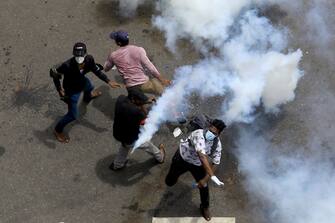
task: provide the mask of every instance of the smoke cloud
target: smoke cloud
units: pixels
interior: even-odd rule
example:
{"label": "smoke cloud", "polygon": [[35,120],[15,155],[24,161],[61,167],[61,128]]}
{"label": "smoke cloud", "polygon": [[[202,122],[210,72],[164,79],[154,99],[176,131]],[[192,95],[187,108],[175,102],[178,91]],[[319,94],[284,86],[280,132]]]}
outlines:
{"label": "smoke cloud", "polygon": [[333,36],[335,30],[334,29],[332,21],[330,18],[334,18],[332,7],[333,9],[333,2],[329,1],[321,0],[311,0],[309,5],[309,9],[306,15],[306,32],[310,34],[306,36],[306,40],[314,44],[315,50],[319,55],[330,61],[334,61],[335,57],[334,56],[334,52],[328,47],[333,44],[334,40]]}
{"label": "smoke cloud", "polygon": [[284,104],[294,99],[294,91],[302,74],[298,67],[302,54],[300,50],[284,53],[287,47],[286,31],[273,27],[268,19],[259,16],[257,10],[246,10],[251,6],[249,1],[237,1],[230,3],[223,1],[214,1],[210,4],[199,1],[160,1],[159,9],[161,10],[161,15],[153,19],[153,23],[166,34],[168,49],[176,51],[176,43],[179,38],[189,39],[206,58],[193,65],[180,67],[176,70],[174,84],[166,90],[148,116],[147,123],[142,130],[139,139],[135,144],[135,148],[151,138],[158,129],[160,124],[166,121],[175,121],[177,113],[181,111],[185,113],[190,95],[195,93],[204,99],[209,97],[218,96],[227,97],[222,106],[222,111],[219,116],[229,124],[235,122],[251,122],[254,117],[254,111],[256,107],[263,106],[266,112],[277,112],[280,105]]}
{"label": "smoke cloud", "polygon": [[270,222],[276,222],[285,223],[289,222],[306,223],[331,222],[335,217],[335,195],[333,191],[335,184],[335,175],[333,170],[335,166],[334,159],[335,161],[334,152],[325,145],[319,139],[312,135],[321,133],[314,130],[306,147],[293,146],[287,145],[275,145],[261,134],[257,134],[252,130],[241,130],[241,134],[237,146],[237,156],[239,160],[239,167],[242,173],[246,175],[245,187],[248,192],[263,200],[268,204],[263,208]]}
{"label": "smoke cloud", "polygon": [[254,123],[249,128],[244,125],[244,129],[239,129],[240,134],[237,138],[236,155],[239,161],[239,168],[246,177],[244,182],[247,192],[267,203],[264,212],[268,214],[269,222],[285,223],[290,222],[304,223],[329,222],[335,219],[335,196],[334,151],[330,145],[334,145],[334,127],[328,123],[333,123],[334,105],[334,95],[330,95],[325,101],[318,98],[309,102],[312,106],[305,109],[310,116],[309,120],[317,118],[323,122],[309,123],[309,134],[305,145],[294,145],[288,142],[279,144],[272,143],[273,137],[268,132],[272,129],[270,122],[268,128],[264,128],[256,111],[263,111],[267,113],[277,113],[282,105],[293,100],[298,82],[303,74],[299,69],[299,64],[302,58],[302,50],[289,49],[287,43],[288,30],[282,27],[274,27],[267,18],[261,16],[256,9],[266,4],[275,3],[294,14],[305,16],[304,31],[306,40],[313,44],[325,58],[334,58],[328,46],[333,41],[329,32],[329,21],[325,20],[323,15],[332,15],[330,4],[323,0],[298,1],[278,0],[239,0],[235,1],[221,0],[212,0],[210,4],[202,0],[162,0],[156,3],[160,15],[153,18],[153,24],[165,34],[167,47],[173,52],[178,52],[177,42],[181,39],[190,41],[205,58],[192,65],[177,68],[172,85],[165,91],[151,111],[134,148],[151,139],[164,121],[175,121],[178,112],[188,112],[190,97],[195,93],[203,100],[218,96],[225,99],[221,106],[221,112],[217,116],[229,124],[238,123]]}

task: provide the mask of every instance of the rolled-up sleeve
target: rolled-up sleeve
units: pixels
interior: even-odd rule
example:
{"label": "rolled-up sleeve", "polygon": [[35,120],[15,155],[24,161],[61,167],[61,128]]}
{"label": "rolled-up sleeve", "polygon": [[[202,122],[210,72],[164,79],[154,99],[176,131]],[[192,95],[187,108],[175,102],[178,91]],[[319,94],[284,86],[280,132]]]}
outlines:
{"label": "rolled-up sleeve", "polygon": [[110,70],[114,65],[112,58],[112,52],[108,55],[107,59],[104,64],[104,71],[106,71],[106,72]]}
{"label": "rolled-up sleeve", "polygon": [[147,69],[148,69],[153,76],[157,78],[160,77],[160,73],[159,72],[152,62],[151,62],[147,56],[146,51],[141,47],[139,51],[142,65]]}
{"label": "rolled-up sleeve", "polygon": [[206,146],[205,139],[203,135],[203,131],[197,130],[199,131],[195,131],[191,134],[191,138],[190,138],[194,147],[197,152],[201,152],[202,154],[206,155]]}

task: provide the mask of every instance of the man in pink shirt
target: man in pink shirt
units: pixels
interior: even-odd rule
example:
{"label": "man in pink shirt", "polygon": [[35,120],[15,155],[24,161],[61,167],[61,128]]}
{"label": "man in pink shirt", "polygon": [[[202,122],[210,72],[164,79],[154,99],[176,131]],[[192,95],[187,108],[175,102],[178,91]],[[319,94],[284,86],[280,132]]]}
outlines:
{"label": "man in pink shirt", "polygon": [[[129,45],[129,37],[127,32],[123,31],[111,32],[110,36],[120,48],[110,53],[104,65],[104,70],[107,72],[115,65],[121,75],[128,90],[134,88],[139,88],[142,92],[154,94],[158,96],[162,94],[164,87],[170,84],[170,80],[164,79],[162,76],[146,55],[144,48],[133,45]],[[145,74],[146,70],[150,72],[153,77],[154,78],[150,78]]]}

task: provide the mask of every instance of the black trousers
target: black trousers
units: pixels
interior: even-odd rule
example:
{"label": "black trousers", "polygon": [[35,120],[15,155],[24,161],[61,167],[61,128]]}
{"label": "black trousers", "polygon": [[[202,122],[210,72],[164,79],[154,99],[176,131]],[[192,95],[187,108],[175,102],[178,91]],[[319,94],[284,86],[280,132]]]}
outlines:
{"label": "black trousers", "polygon": [[[198,182],[206,176],[207,174],[203,166],[197,166],[184,161],[180,154],[179,149],[178,149],[174,156],[172,160],[171,166],[167,176],[166,177],[165,181],[168,186],[172,186],[176,184],[180,175],[184,174],[185,172],[190,171],[196,182]],[[209,191],[208,186],[207,186],[203,188],[199,188],[200,193],[201,205],[202,207],[207,208],[209,207]]]}

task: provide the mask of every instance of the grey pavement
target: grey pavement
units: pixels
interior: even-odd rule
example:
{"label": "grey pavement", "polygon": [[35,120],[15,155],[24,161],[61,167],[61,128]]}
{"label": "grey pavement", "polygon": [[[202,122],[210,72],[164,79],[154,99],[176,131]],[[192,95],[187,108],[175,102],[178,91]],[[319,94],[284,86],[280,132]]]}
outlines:
{"label": "grey pavement", "polygon": [[[199,200],[198,191],[191,189],[192,179],[190,175],[183,176],[175,187],[167,188],[163,182],[172,157],[177,148],[178,140],[173,137],[171,131],[164,125],[152,141],[166,144],[167,158],[165,164],[159,165],[146,153],[139,151],[132,155],[127,168],[118,172],[112,172],[108,168],[120,145],[112,137],[113,110],[117,95],[126,93],[125,89],[111,89],[92,74],[88,75],[96,87],[102,90],[103,95],[85,107],[81,106],[82,115],[79,120],[68,128],[71,142],[65,146],[54,139],[52,132],[55,123],[66,111],[66,105],[59,100],[48,72],[51,65],[70,58],[73,44],[77,41],[87,42],[88,52],[94,56],[97,62],[103,63],[111,47],[117,49],[108,36],[108,32],[121,28],[129,30],[132,43],[143,46],[159,70],[168,78],[172,78],[174,69],[185,64],[190,64],[200,58],[189,43],[180,42],[181,55],[172,55],[164,46],[164,36],[151,26],[151,18],[154,8],[150,3],[140,7],[136,17],[123,20],[118,14],[117,3],[111,0],[78,0],[74,1],[62,0],[0,0],[0,65],[0,180],[0,223],[58,223],[93,222],[104,223],[151,222],[153,217],[200,217],[198,208]],[[303,145],[307,129],[303,125],[313,119],[312,105],[321,101],[326,105],[328,99],[325,94],[320,94],[320,89],[328,92],[331,98],[334,92],[335,81],[333,73],[335,67],[331,61],[323,58],[311,41],[305,39],[304,30],[299,27],[302,17],[288,13],[277,13],[269,11],[270,17],[289,27],[292,32],[291,47],[302,47],[304,52],[309,51],[305,56],[301,65],[305,72],[305,76],[299,84],[296,100],[284,107],[282,115],[271,119],[276,129],[271,132],[277,135],[276,140],[289,140]],[[211,187],[211,210],[214,217],[235,217],[238,223],[256,223],[267,222],[254,201],[243,187],[243,176],[238,170],[237,160],[233,153],[234,133],[233,129],[223,136],[224,147],[223,164],[217,172],[225,181],[224,189]],[[116,77],[116,71],[109,71],[109,77]],[[335,118],[329,117],[329,123]]]}

